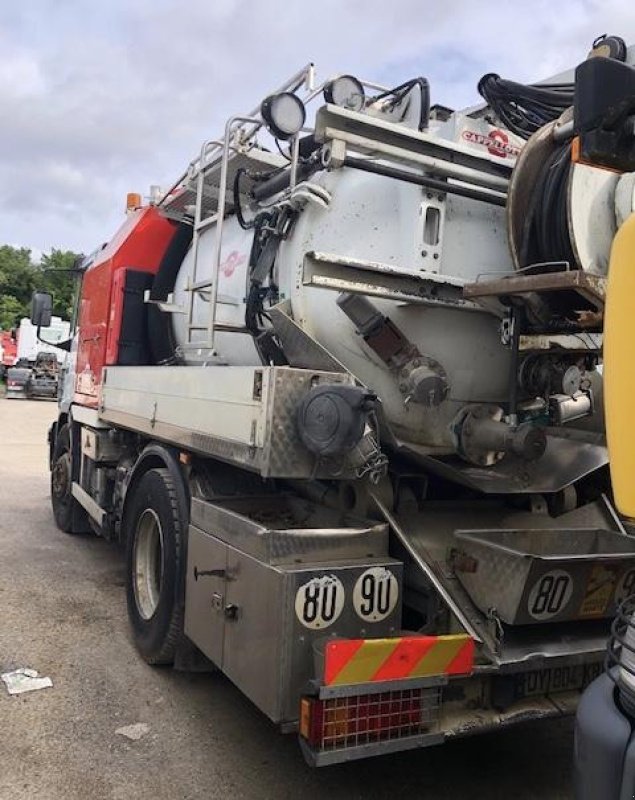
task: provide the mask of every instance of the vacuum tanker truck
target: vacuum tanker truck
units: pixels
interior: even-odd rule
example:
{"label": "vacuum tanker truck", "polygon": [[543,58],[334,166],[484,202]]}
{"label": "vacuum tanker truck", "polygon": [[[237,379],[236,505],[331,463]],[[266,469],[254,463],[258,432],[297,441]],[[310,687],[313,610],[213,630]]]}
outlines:
{"label": "vacuum tanker truck", "polygon": [[[436,744],[453,737],[573,712],[582,689],[600,672],[610,619],[621,599],[635,589],[635,545],[613,503],[602,407],[602,350],[605,296],[612,242],[633,211],[635,51],[613,36],[600,38],[577,68],[528,86],[489,73],[478,84],[484,103],[458,112],[432,102],[429,81],[419,76],[389,88],[345,73],[320,84],[309,64],[249,112],[230,117],[220,138],[207,141],[171,188],[146,204],[129,195],[127,219],[109,243],[84,259],[58,417],[49,432],[52,506],[57,526],[70,534],[88,530],[125,545],[128,614],[136,647],[147,663],[222,670],[282,731],[296,731],[306,759],[317,765]],[[41,292],[34,296],[33,322],[46,325],[51,301]]]}

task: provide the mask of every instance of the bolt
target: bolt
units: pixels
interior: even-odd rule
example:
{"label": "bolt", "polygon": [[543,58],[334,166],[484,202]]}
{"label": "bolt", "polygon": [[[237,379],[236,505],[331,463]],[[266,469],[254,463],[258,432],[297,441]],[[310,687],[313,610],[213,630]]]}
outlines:
{"label": "bolt", "polygon": [[427,250],[422,250],[421,253],[422,256],[425,257],[428,255]]}
{"label": "bolt", "polygon": [[436,252],[433,256],[434,259],[439,259],[439,254],[437,253]]}

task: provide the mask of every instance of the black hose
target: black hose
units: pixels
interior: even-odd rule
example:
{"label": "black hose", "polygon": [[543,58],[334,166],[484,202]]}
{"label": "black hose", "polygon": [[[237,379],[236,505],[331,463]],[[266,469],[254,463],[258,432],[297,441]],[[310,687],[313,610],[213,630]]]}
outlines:
{"label": "black hose", "polygon": [[525,139],[549,122],[559,118],[563,111],[573,105],[574,95],[574,84],[526,85],[503,79],[498,74],[490,73],[483,76],[478,84],[478,91],[490,106],[502,124],[515,134]]}
{"label": "black hose", "polygon": [[566,261],[572,268],[578,267],[571,241],[568,223],[568,190],[571,167],[570,142],[556,147],[546,160],[532,189],[532,198],[528,209],[520,251],[521,255],[521,266],[525,267],[533,263]]}
{"label": "black hose", "polygon": [[235,174],[233,184],[233,196],[234,208],[237,220],[241,228],[244,230],[252,229],[255,225],[255,220],[246,221],[243,215],[240,194],[240,181],[242,176],[247,174],[247,170],[244,168],[238,168]]}
{"label": "black hose", "polygon": [[[271,177],[254,186],[251,193],[254,200],[259,202],[275,195],[289,187],[291,182],[291,168],[289,167],[281,171],[277,172]],[[316,162],[298,162],[296,179],[299,183],[307,178],[321,166]]]}
{"label": "black hose", "polygon": [[420,87],[421,95],[421,108],[418,129],[423,130],[428,127],[430,115],[430,88],[428,80],[424,77],[418,77],[409,80],[392,89],[386,90],[370,98],[369,102],[374,102],[389,96],[395,96],[395,104],[401,101],[416,84]]}

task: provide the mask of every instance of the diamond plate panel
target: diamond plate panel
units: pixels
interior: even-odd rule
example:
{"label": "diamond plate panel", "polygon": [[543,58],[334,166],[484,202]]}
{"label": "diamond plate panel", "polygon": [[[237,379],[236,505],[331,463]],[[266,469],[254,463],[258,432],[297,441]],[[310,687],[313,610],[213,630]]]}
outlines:
{"label": "diamond plate panel", "polygon": [[[614,592],[618,575],[635,567],[635,541],[611,530],[585,529],[557,529],[458,531],[454,534],[457,546],[454,561],[456,575],[476,605],[485,613],[495,608],[497,616],[508,624],[529,624],[611,616],[614,610]],[[532,594],[540,584],[544,586],[543,599],[547,598],[558,574],[562,576],[561,591],[552,597],[553,603],[537,612],[532,607]]]}
{"label": "diamond plate panel", "polygon": [[[354,383],[353,378],[347,374],[284,368],[274,368],[271,377],[269,420],[270,430],[266,438],[265,462],[267,463],[265,475],[269,477],[282,476],[304,477],[319,476],[319,463],[316,464],[316,457],[305,448],[298,435],[296,425],[297,408],[302,398],[313,386],[325,383]],[[341,477],[349,477],[344,471]]]}

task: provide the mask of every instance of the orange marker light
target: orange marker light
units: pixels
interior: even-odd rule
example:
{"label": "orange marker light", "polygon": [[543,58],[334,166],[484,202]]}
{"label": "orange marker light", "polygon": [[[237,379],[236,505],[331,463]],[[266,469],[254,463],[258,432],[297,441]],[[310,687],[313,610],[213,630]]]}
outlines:
{"label": "orange marker light", "polygon": [[126,197],[126,212],[128,213],[135,210],[141,208],[143,204],[141,195],[139,193],[129,192]]}

